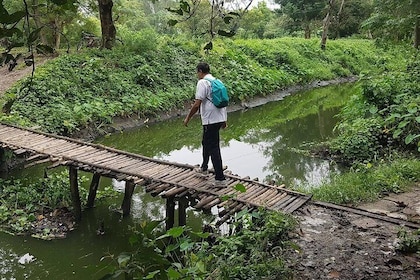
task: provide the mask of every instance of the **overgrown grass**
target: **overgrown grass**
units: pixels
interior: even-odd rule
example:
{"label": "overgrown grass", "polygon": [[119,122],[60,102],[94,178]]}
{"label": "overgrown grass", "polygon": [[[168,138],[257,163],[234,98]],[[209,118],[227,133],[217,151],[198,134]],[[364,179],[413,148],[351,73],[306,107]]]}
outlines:
{"label": "overgrown grass", "polygon": [[[37,220],[37,216],[52,212],[53,210],[61,208],[72,208],[72,204],[68,176],[66,171],[52,173],[47,178],[40,178],[6,179],[0,179],[0,229],[16,234],[26,234],[30,232],[31,228],[31,223]],[[113,196],[117,193],[109,188],[105,188],[105,190],[100,190],[97,197],[104,198]],[[80,187],[82,204],[85,204],[87,199],[87,189]],[[78,176],[78,184],[81,185],[88,180],[86,176]]]}
{"label": "overgrown grass", "polygon": [[323,201],[340,204],[348,204],[357,205],[361,203],[374,201],[386,194],[391,193],[397,193],[407,191],[420,179],[420,161],[416,158],[398,158],[391,161],[384,161],[374,165],[370,164],[359,164],[352,167],[349,172],[332,175],[331,181],[322,184],[318,187],[308,190],[308,188],[300,188],[301,191],[313,193],[313,199]]}
{"label": "overgrown grass", "polygon": [[110,256],[115,262],[115,271],[101,279],[114,279],[123,274],[130,279],[247,279],[251,280],[268,279],[292,279],[292,273],[285,263],[283,250],[296,249],[296,245],[291,242],[288,233],[296,226],[296,220],[289,215],[262,209],[251,212],[245,209],[236,215],[229,234],[221,236],[216,228],[213,233],[205,232],[194,232],[187,226],[170,228],[166,233],[158,229],[159,221],[144,222],[136,227],[129,241],[133,247],[133,252],[124,252],[117,256]]}
{"label": "overgrown grass", "polygon": [[270,40],[227,40],[215,42],[215,49],[209,54],[202,53],[200,42],[184,40],[180,38],[166,38],[149,31],[139,34],[126,34],[129,43],[111,50],[94,50],[61,56],[39,67],[32,82],[28,79],[21,82],[6,93],[0,100],[6,114],[1,115],[0,120],[26,126],[35,126],[47,132],[69,135],[87,126],[99,127],[111,123],[114,117],[123,116],[148,116],[181,107],[194,96],[196,79],[195,68],[197,62],[204,60],[210,63],[213,74],[223,80],[226,84],[233,102],[270,94],[276,90],[298,84],[303,84],[316,80],[325,80],[356,75],[363,73],[380,73],[390,68],[400,68],[404,60],[404,53],[376,48],[372,42],[365,40],[344,40],[330,41],[326,51],[320,51],[318,40],[306,40],[295,38],[286,38]]}

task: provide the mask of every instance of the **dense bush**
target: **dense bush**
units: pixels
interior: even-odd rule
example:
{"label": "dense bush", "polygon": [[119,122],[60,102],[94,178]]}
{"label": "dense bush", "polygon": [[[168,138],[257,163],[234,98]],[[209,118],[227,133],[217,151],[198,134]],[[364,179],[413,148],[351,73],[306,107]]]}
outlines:
{"label": "dense bush", "polygon": [[298,247],[290,242],[288,233],[295,227],[296,222],[291,216],[276,212],[272,212],[262,209],[258,211],[251,212],[245,209],[236,215],[229,234],[195,232],[188,227],[174,227],[165,232],[161,232],[158,221],[145,222],[134,229],[134,233],[130,239],[130,243],[133,247],[133,252],[123,252],[118,257],[110,256],[116,263],[115,271],[100,279],[114,279],[121,275],[125,275],[127,279],[257,279],[291,279],[291,271],[285,266],[283,250]]}
{"label": "dense bush", "polygon": [[[195,66],[201,60],[208,61],[214,75],[222,79],[228,87],[233,103],[249,99],[258,95],[266,95],[286,86],[359,74],[363,71],[384,71],[382,64],[397,64],[404,59],[396,55],[390,56],[388,51],[377,49],[371,42],[363,40],[346,40],[330,41],[326,51],[320,51],[318,40],[308,40],[287,38],[268,40],[231,40],[217,41],[213,50],[207,54],[203,53],[201,43],[180,37],[162,37],[150,30],[137,34],[127,31],[122,32],[124,43],[113,50],[86,50],[85,52],[61,56],[37,68],[34,79],[27,79],[8,91],[1,101],[4,111],[8,113],[1,116],[1,120],[19,124],[25,126],[36,126],[45,131],[67,135],[87,126],[99,127],[111,123],[113,118],[119,116],[148,116],[182,106],[194,96],[196,79]],[[379,57],[388,57],[386,62]]]}
{"label": "dense bush", "polygon": [[420,61],[416,55],[405,71],[393,71],[387,74],[365,81],[361,91],[344,108],[341,113],[342,122],[337,127],[340,136],[331,141],[331,147],[334,153],[338,153],[345,161],[368,161],[376,158],[380,155],[389,154],[391,150],[414,151],[420,152]]}
{"label": "dense bush", "polygon": [[384,195],[391,193],[397,193],[407,191],[413,183],[417,182],[420,177],[420,161],[415,158],[399,158],[398,156],[390,161],[380,161],[376,164],[357,164],[352,167],[350,171],[342,174],[333,176],[331,181],[327,182],[316,188],[312,189],[313,199],[331,202],[339,204],[350,204],[357,205],[364,202],[371,202],[376,200]]}

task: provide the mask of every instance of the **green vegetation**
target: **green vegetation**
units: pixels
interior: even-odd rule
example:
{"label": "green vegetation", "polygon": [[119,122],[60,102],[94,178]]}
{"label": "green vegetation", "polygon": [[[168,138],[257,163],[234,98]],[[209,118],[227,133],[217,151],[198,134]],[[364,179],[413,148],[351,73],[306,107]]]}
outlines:
{"label": "green vegetation", "polygon": [[420,254],[420,229],[416,230],[412,232],[408,232],[407,230],[403,229],[401,229],[398,234],[399,241],[398,246],[398,248],[401,252],[406,253],[415,253]]}
{"label": "green vegetation", "polygon": [[188,227],[175,227],[165,232],[160,231],[160,221],[146,222],[133,229],[134,235],[130,238],[130,242],[133,247],[134,252],[125,252],[116,257],[110,256],[115,262],[116,267],[115,271],[101,279],[114,279],[121,275],[125,275],[126,279],[290,279],[291,273],[283,263],[283,250],[297,247],[289,241],[288,232],[295,226],[296,222],[292,217],[282,214],[262,210],[251,212],[244,210],[237,214],[234,221],[231,225],[231,233],[220,236],[213,233],[192,232]]}
{"label": "green vegetation", "polygon": [[215,75],[224,80],[235,103],[258,96],[271,94],[277,89],[318,80],[325,80],[356,75],[363,72],[380,73],[387,67],[401,68],[404,60],[401,54],[394,50],[387,51],[375,47],[372,42],[363,40],[339,40],[331,42],[329,50],[320,51],[316,40],[293,39],[251,40],[220,41],[211,54],[203,55],[198,45],[178,39],[160,37],[151,31],[141,35],[127,34],[128,42],[132,42],[111,51],[95,50],[69,55],[63,55],[38,68],[33,79],[29,78],[7,92],[2,101],[4,110],[9,113],[2,116],[2,120],[26,126],[36,126],[45,131],[68,135],[87,126],[99,128],[112,122],[113,118],[119,116],[150,116],[179,107],[193,98],[195,83],[195,64],[201,60],[208,60]]}
{"label": "green vegetation", "polygon": [[420,161],[416,158],[397,158],[390,161],[383,161],[379,163],[371,164],[359,164],[352,167],[349,172],[333,176],[330,182],[327,182],[316,188],[309,190],[313,195],[313,199],[341,204],[351,204],[356,205],[365,202],[372,202],[389,193],[397,193],[407,191],[413,183],[418,182],[420,175]]}
{"label": "green vegetation", "polygon": [[[33,224],[38,218],[51,213],[57,209],[64,209],[71,208],[72,202],[70,192],[68,174],[64,171],[51,174],[45,178],[33,179],[34,178],[0,180],[0,229],[13,234],[27,234],[34,233],[32,228]],[[49,238],[49,235],[56,233],[57,229],[46,227],[42,233],[35,233],[38,238]],[[98,191],[98,198],[101,199],[115,195],[115,191],[112,191],[109,187],[103,190]],[[87,190],[83,188],[79,188],[81,193],[82,204],[86,204],[87,194]],[[78,180],[79,186],[88,180],[85,176],[79,176]]]}

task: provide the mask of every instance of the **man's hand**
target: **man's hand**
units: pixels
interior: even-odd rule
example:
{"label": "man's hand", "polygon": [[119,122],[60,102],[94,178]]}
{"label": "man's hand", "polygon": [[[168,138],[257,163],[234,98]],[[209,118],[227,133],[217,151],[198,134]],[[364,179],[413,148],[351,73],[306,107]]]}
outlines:
{"label": "man's hand", "polygon": [[228,124],[227,126],[227,122],[224,122],[221,127],[223,129],[227,128]]}

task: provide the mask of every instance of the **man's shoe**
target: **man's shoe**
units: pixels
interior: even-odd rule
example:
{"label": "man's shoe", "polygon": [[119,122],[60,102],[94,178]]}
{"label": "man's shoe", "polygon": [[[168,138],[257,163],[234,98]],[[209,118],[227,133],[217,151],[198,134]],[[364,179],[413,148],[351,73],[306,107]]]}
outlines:
{"label": "man's shoe", "polygon": [[219,188],[225,188],[227,187],[227,183],[226,180],[215,180],[213,184],[214,187]]}
{"label": "man's shoe", "polygon": [[195,168],[194,167],[194,172],[196,172],[196,175],[200,177],[208,177],[209,173],[208,170],[203,170],[199,167]]}

